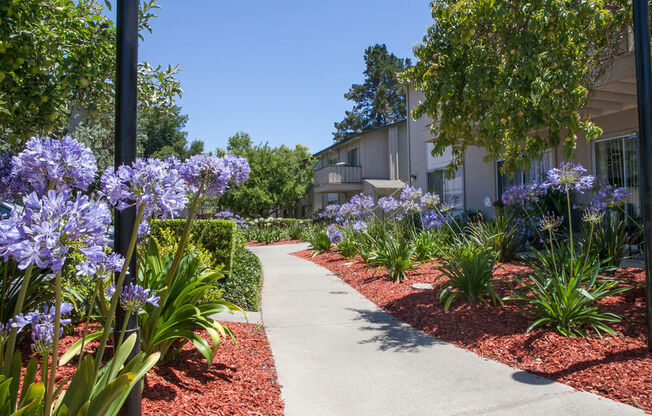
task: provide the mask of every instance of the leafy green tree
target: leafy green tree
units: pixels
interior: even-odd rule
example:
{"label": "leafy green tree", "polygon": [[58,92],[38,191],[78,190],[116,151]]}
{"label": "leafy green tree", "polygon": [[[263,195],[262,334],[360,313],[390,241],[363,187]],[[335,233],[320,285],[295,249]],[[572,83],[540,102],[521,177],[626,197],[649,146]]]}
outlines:
{"label": "leafy green tree", "polygon": [[579,133],[589,140],[597,137],[601,129],[577,111],[588,103],[592,88],[608,66],[629,20],[629,6],[626,0],[595,1],[537,0],[525,2],[509,0],[462,0],[458,1],[433,1],[431,5],[434,24],[430,26],[422,44],[413,49],[418,62],[404,73],[404,77],[425,93],[425,100],[415,107],[412,116],[416,118],[426,115],[437,121],[429,127],[436,139],[433,154],[440,154],[451,145],[455,159],[450,168],[451,173],[462,163],[466,149],[473,145],[486,147],[488,159],[504,157],[506,172],[525,164],[528,158],[539,158],[542,152],[563,142],[567,156],[571,156]]}
{"label": "leafy green tree", "polygon": [[251,170],[248,181],[242,185],[228,190],[222,197],[219,202],[222,209],[229,209],[243,215],[253,217],[266,216],[278,208],[286,208],[294,206],[298,201],[306,195],[313,185],[313,173],[314,161],[307,147],[298,145],[293,149],[284,145],[274,148],[270,147],[268,143],[255,145],[247,133],[240,132],[229,138],[226,150],[218,149],[216,154],[221,155],[228,153],[244,157],[248,160]]}
{"label": "leafy green tree", "polygon": [[[100,120],[107,126],[113,113],[116,27],[105,15],[105,8],[111,5],[107,0],[103,5],[95,0],[0,0],[0,138],[13,145],[36,134],[61,134],[66,132],[72,117]],[[164,69],[143,63],[139,67],[139,101],[144,109],[170,107],[181,92],[179,83],[174,77],[177,69],[170,66]],[[150,30],[148,21],[154,17],[153,10],[157,8],[156,0],[147,0],[140,3],[140,30]]]}
{"label": "leafy green tree", "polygon": [[189,144],[187,138],[188,134],[184,129],[188,120],[188,116],[180,113],[181,109],[178,105],[168,111],[161,111],[155,108],[147,112],[143,112],[139,113],[138,126],[139,133],[138,138],[139,155],[143,157],[156,157],[161,158],[170,155],[176,156],[180,159],[184,159],[192,155],[202,153],[204,149],[204,142],[196,140]]}
{"label": "leafy green tree", "polygon": [[405,70],[410,67],[410,60],[399,58],[387,51],[386,45],[377,44],[366,49],[364,53],[364,59],[366,67],[364,73],[365,79],[363,84],[353,84],[349,91],[344,95],[346,99],[355,102],[352,111],[346,111],[344,120],[334,124],[336,129],[334,136],[335,142],[340,141],[349,135],[371,128],[378,127],[406,118],[405,87],[397,78],[397,73]]}

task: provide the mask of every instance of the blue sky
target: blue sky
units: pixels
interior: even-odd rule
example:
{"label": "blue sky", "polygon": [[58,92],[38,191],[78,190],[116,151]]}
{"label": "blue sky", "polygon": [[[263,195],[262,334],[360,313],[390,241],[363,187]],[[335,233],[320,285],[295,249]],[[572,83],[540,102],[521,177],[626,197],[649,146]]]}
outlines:
{"label": "blue sky", "polygon": [[350,86],[363,80],[363,53],[365,48],[376,43],[385,43],[390,51],[400,57],[412,57],[412,47],[421,41],[430,22],[429,0],[334,0],[327,1],[289,0],[160,0],[161,9],[156,11],[158,16],[152,23],[153,34],[146,34],[139,51],[139,59],[162,65],[178,64],[182,71],[179,76],[184,93],[180,101],[184,113],[189,115],[188,130],[190,139],[200,139],[205,142],[207,151],[224,146],[228,137],[239,130],[249,133],[255,142],[267,141],[274,146],[284,144],[291,146],[300,143],[315,151],[332,144],[333,123],[341,120],[351,105],[343,96]]}

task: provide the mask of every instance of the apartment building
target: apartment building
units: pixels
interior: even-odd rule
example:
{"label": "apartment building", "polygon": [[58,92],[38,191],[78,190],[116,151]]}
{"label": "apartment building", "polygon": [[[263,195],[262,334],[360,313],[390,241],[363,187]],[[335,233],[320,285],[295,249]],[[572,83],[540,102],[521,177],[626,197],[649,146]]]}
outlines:
{"label": "apartment building", "polygon": [[312,210],[317,213],[329,204],[346,202],[355,194],[363,193],[377,197],[391,194],[404,187],[409,183],[410,167],[409,146],[407,132],[407,122],[404,120],[353,135],[314,154],[317,161],[315,168]]}

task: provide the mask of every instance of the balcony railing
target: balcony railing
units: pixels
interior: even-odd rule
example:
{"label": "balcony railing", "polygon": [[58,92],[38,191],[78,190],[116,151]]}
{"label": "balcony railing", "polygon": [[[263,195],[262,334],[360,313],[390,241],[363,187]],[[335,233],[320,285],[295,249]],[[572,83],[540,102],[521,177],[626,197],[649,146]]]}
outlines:
{"label": "balcony railing", "polygon": [[350,166],[327,166],[315,171],[315,186],[319,186],[331,184],[358,184],[362,183],[362,170],[360,166]]}

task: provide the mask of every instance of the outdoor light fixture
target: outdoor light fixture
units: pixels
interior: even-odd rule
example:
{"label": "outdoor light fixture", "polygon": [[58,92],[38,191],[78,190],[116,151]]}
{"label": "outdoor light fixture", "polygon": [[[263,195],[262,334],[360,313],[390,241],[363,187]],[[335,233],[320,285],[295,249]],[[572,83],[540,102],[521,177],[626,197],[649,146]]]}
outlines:
{"label": "outdoor light fixture", "polygon": [[634,0],[633,5],[635,52],[639,130],[639,192],[641,204],[641,212],[644,224],[646,291],[647,324],[648,328],[648,348],[652,353],[652,280],[650,264],[652,256],[652,147],[648,141],[652,134],[652,95],[650,77],[650,42],[648,0]]}

